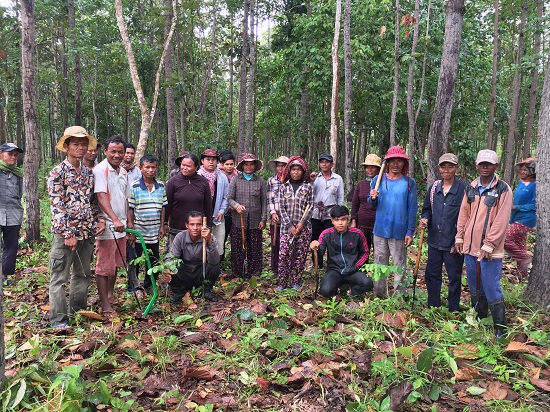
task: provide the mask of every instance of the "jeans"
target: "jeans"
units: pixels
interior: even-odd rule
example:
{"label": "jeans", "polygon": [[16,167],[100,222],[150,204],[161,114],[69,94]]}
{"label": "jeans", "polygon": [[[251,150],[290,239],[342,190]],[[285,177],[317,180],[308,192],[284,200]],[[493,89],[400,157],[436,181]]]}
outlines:
{"label": "jeans", "polygon": [[[502,271],[502,259],[494,259],[490,261],[484,258],[480,263],[480,284],[479,290],[485,294],[489,302],[498,300],[503,298],[503,294],[501,289],[500,282]],[[467,277],[470,292],[473,293],[478,290],[477,284],[476,267],[477,257],[467,254],[466,253],[465,258]]]}
{"label": "jeans", "polygon": [[343,275],[335,270],[328,269],[322,279],[320,285],[320,292],[322,296],[329,298],[337,294],[338,288],[340,285],[345,284],[351,285],[351,291],[352,295],[359,295],[373,289],[373,283],[371,278],[367,277],[365,273],[360,271],[347,275]]}
{"label": "jeans", "polygon": [[448,307],[449,311],[458,311],[461,293],[461,282],[462,268],[464,260],[463,256],[459,254],[452,254],[448,251],[439,250],[433,247],[429,246],[428,251],[428,257],[425,274],[425,279],[428,295],[428,306],[433,307],[441,306],[442,269],[444,263],[447,272],[449,284],[448,285]]}
{"label": "jeans", "polygon": [[[78,310],[85,309],[87,305],[88,287],[92,277],[91,272],[91,258],[94,245],[94,237],[78,241],[75,252],[64,245],[64,237],[54,233],[53,238],[49,264],[50,268],[50,281],[49,292],[50,314],[50,321],[53,325],[68,321],[68,317]],[[70,278],[69,300],[69,304],[67,307],[66,294],[66,285],[69,280],[69,276],[72,271]]]}

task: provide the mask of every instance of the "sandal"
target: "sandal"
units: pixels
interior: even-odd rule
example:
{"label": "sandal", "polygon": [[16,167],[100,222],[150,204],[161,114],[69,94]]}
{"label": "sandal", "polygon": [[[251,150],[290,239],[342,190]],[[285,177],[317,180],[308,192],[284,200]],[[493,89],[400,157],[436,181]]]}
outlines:
{"label": "sandal", "polygon": [[60,331],[69,329],[67,322],[63,322],[55,324],[52,325],[52,329],[56,331]]}

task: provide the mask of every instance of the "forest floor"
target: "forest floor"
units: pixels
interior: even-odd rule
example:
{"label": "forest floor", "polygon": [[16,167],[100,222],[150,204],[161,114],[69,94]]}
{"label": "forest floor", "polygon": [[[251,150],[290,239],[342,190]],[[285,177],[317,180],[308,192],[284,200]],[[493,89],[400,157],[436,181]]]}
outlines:
{"label": "forest floor", "polygon": [[[309,258],[301,289],[277,292],[275,280],[268,270],[252,281],[219,282],[214,289],[220,301],[206,303],[198,290],[189,302],[170,306],[166,282],[159,280],[160,297],[148,317],[141,316],[147,300],[143,299],[139,310],[133,296],[126,294],[126,278],[120,274],[117,284],[117,317],[110,323],[77,314],[68,330],[55,333],[48,324],[48,247],[44,244],[20,252],[16,282],[4,291],[7,390],[0,395],[2,410],[67,411],[95,410],[262,411],[371,411],[386,410],[419,411],[492,410],[537,411],[548,410],[550,386],[550,315],[522,302],[523,286],[513,277],[511,264],[506,264],[503,279],[510,333],[505,342],[495,342],[491,318],[478,322],[470,309],[467,289],[462,294],[463,313],[450,313],[444,308],[426,308],[426,289],[420,268],[415,308],[411,309],[411,290],[399,298],[377,299],[370,293],[360,299],[353,299],[345,293],[331,300],[313,299],[316,281]],[[92,283],[89,295],[90,309],[97,312],[97,293]],[[409,262],[414,263],[417,251],[414,245],[409,249]],[[406,276],[411,285],[412,272]]]}

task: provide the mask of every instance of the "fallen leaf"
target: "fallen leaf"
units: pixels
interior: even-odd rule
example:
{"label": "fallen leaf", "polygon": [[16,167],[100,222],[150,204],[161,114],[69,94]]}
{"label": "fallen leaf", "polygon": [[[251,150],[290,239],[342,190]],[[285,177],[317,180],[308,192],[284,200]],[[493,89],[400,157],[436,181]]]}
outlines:
{"label": "fallen leaf", "polygon": [[386,32],[386,26],[381,26],[380,31],[380,37],[382,37]]}
{"label": "fallen leaf", "polygon": [[89,318],[98,320],[102,321],[103,319],[102,315],[99,314],[93,311],[85,310],[81,310],[76,313]]}
{"label": "fallen leaf", "polygon": [[504,400],[507,396],[507,390],[503,388],[499,382],[493,381],[488,384],[487,390],[483,395],[483,399],[487,401],[490,400]]}
{"label": "fallen leaf", "polygon": [[539,379],[540,377],[541,368],[535,367],[531,367],[527,372],[527,374],[530,378]]}
{"label": "fallen leaf", "polygon": [[475,396],[480,395],[486,392],[488,390],[477,386],[472,386],[468,388],[466,390],[467,394],[468,393]]}
{"label": "fallen leaf", "polygon": [[455,373],[455,379],[458,381],[468,381],[477,379],[481,379],[483,377],[479,370],[473,367],[468,367],[457,370]]}
{"label": "fallen leaf", "polygon": [[540,389],[547,392],[550,392],[550,380],[546,380],[540,379],[530,378],[530,382],[535,386]]}
{"label": "fallen leaf", "polygon": [[265,390],[269,387],[270,383],[270,381],[262,377],[258,377],[256,380],[257,385],[259,386],[260,390]]}
{"label": "fallen leaf", "polygon": [[235,300],[247,300],[250,298],[250,294],[245,290],[238,293],[230,299]]}
{"label": "fallen leaf", "polygon": [[189,367],[183,369],[182,374],[184,378],[195,378],[195,379],[211,381],[215,378],[217,374],[215,370],[205,366],[206,367]]}
{"label": "fallen leaf", "polygon": [[476,345],[470,344],[465,344],[460,346],[453,349],[453,354],[455,358],[468,359],[472,360],[473,359],[477,359],[478,357],[479,349]]}
{"label": "fallen leaf", "polygon": [[399,329],[404,329],[407,323],[408,312],[400,311],[393,314],[388,312],[383,313],[377,316],[376,320],[381,323],[392,328]]}
{"label": "fallen leaf", "polygon": [[405,400],[408,396],[413,390],[413,385],[407,381],[403,381],[396,386],[390,389],[389,393],[390,399],[390,405],[388,409],[393,410],[400,405],[402,405]]}
{"label": "fallen leaf", "polygon": [[50,305],[46,304],[47,305],[42,305],[41,304],[40,309],[44,311],[49,311],[50,309]]}

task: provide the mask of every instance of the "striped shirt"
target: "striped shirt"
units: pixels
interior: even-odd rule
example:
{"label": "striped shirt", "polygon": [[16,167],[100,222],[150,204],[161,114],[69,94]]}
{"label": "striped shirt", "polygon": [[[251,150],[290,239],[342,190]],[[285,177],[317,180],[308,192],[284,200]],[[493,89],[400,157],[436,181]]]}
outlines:
{"label": "striped shirt", "polygon": [[129,207],[134,213],[134,228],[143,235],[146,244],[155,243],[159,241],[158,235],[161,225],[161,216],[162,208],[168,205],[164,183],[155,179],[153,190],[149,191],[142,178],[132,183],[130,190]]}

